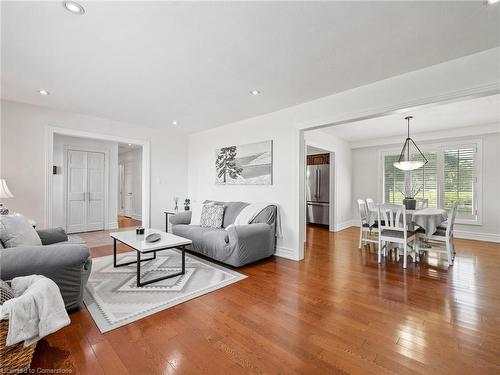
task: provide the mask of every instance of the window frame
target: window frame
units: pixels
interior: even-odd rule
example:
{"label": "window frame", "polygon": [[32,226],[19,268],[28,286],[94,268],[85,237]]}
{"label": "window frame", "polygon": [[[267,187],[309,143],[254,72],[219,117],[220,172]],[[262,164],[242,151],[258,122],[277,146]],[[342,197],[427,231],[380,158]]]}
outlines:
{"label": "window frame", "polygon": [[[476,150],[474,161],[473,200],[473,207],[475,207],[475,218],[457,218],[455,223],[467,225],[483,225],[483,166],[483,143],[482,139],[471,139],[473,140],[453,141],[448,141],[437,143],[419,143],[419,147],[423,153],[430,152],[436,152],[437,156],[436,160],[436,164],[437,197],[438,207],[444,207],[444,153],[446,149],[474,147]],[[399,155],[401,151],[399,146],[378,149],[378,177],[377,192],[378,200],[385,203],[385,181],[384,158],[389,155]]]}

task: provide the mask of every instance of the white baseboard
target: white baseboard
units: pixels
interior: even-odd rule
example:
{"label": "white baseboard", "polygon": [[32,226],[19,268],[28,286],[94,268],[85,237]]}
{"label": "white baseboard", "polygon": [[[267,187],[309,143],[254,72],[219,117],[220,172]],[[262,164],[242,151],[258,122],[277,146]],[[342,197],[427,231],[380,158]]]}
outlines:
{"label": "white baseboard", "polygon": [[500,243],[500,236],[499,234],[489,233],[483,233],[467,231],[462,231],[454,230],[454,237],[456,238],[474,240],[490,242]]}
{"label": "white baseboard", "polygon": [[296,253],[293,249],[277,246],[276,250],[274,255],[277,256],[297,261],[299,260]]}
{"label": "white baseboard", "polygon": [[334,232],[337,232],[348,228],[354,226],[359,226],[359,221],[357,220],[350,220],[340,223],[334,225]]}
{"label": "white baseboard", "polygon": [[118,222],[116,221],[114,222],[109,222],[108,225],[108,230],[115,229],[119,228],[118,227]]}

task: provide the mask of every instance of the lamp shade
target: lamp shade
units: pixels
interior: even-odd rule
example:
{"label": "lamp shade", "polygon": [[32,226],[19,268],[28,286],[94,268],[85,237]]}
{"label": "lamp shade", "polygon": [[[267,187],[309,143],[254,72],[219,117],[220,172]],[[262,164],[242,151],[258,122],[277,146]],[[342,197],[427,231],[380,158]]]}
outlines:
{"label": "lamp shade", "polygon": [[13,198],[14,196],[10,191],[6,183],[5,179],[0,179],[0,198]]}
{"label": "lamp shade", "polygon": [[408,161],[394,162],[393,165],[397,168],[404,171],[410,171],[418,169],[422,167],[425,163],[424,161],[418,160],[410,160]]}

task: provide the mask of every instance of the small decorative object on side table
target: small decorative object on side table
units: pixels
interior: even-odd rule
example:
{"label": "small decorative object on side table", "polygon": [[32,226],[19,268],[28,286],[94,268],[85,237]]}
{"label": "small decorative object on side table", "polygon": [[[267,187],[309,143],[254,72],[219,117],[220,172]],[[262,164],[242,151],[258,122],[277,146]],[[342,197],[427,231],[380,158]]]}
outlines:
{"label": "small decorative object on side table", "polygon": [[185,211],[189,211],[190,209],[190,199],[188,198],[186,198],[184,202],[184,207]]}
{"label": "small decorative object on side table", "polygon": [[174,211],[178,211],[178,203],[179,199],[178,197],[174,197],[174,202],[175,206],[174,207]]}

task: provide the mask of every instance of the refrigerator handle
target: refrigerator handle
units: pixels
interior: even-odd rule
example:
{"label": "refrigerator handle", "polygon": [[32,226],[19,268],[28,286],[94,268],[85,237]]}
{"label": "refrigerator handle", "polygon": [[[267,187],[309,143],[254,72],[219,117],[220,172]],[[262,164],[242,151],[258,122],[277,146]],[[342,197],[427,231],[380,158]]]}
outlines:
{"label": "refrigerator handle", "polygon": [[318,168],[318,197],[319,199],[321,196],[321,169]]}
{"label": "refrigerator handle", "polygon": [[319,187],[319,177],[318,173],[319,173],[318,167],[316,167],[315,174],[315,198],[318,199],[319,197],[319,191],[318,193]]}

